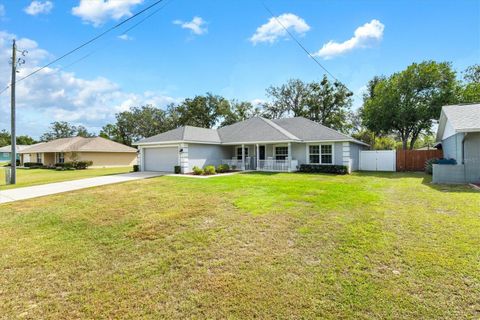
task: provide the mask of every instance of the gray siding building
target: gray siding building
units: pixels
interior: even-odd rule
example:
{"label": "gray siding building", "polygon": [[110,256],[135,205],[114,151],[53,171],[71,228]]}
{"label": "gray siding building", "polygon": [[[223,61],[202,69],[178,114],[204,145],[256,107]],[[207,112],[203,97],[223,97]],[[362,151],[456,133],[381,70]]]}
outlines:
{"label": "gray siding building", "polygon": [[469,104],[467,105],[458,105],[444,106],[442,110],[437,133],[437,141],[440,142],[443,150],[444,157],[448,159],[456,159],[456,165],[443,165],[437,164],[433,166],[433,183],[480,183],[480,104]]}
{"label": "gray siding building", "polygon": [[227,164],[237,169],[246,170],[273,171],[283,171],[287,172],[296,171],[301,164],[334,165],[346,165],[350,171],[358,170],[359,151],[368,148],[368,145],[349,136],[302,117],[272,120],[259,117],[255,117],[250,119],[217,129],[209,129],[187,126],[178,128],[158,135],[141,140],[135,143],[140,149],[140,166],[142,171],[173,171],[175,166],[180,166],[183,173],[191,172],[195,166],[200,167],[211,165]]}

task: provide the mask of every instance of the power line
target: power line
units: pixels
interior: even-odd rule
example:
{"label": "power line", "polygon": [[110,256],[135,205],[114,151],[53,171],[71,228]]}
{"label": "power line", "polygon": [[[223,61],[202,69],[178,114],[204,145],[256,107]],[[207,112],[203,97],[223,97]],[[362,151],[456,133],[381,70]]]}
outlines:
{"label": "power line", "polygon": [[[140,15],[144,12],[148,10],[157,5],[165,0],[159,0],[151,5],[119,23],[79,46],[71,50],[65,54],[58,58],[39,68],[27,75],[23,77],[16,81],[17,83],[29,77],[50,66],[73,53],[102,37],[108,33],[119,27],[129,21]],[[128,28],[119,35],[125,34],[137,27],[158,12],[167,6],[171,1],[166,0],[164,5],[159,8],[132,26]],[[100,48],[91,52],[77,60],[66,66],[58,69],[56,71],[60,71],[65,69],[87,58],[96,52],[100,51]],[[11,84],[0,91],[0,95],[11,87]]]}
{"label": "power line", "polygon": [[48,67],[66,57],[95,41],[104,36],[108,33],[118,28],[124,24],[138,16],[154,7],[165,0],[157,0],[152,4],[136,13],[130,17],[122,21],[96,36],[73,49],[56,59],[39,68],[27,75],[23,77],[16,81],[16,83],[22,81]]}
{"label": "power line", "polygon": [[305,47],[288,29],[280,20],[277,16],[275,16],[273,12],[268,8],[266,4],[262,0],[262,4],[264,7],[270,14],[280,25],[297,44],[314,62],[337,82],[339,83],[351,92],[351,90],[347,87],[340,81],[325,67],[319,62],[317,58],[308,51]]}

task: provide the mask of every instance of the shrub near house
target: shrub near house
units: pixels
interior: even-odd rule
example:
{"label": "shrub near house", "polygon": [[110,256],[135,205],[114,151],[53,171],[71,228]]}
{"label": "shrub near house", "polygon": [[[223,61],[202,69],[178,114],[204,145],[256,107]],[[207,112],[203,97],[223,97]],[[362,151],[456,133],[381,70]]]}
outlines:
{"label": "shrub near house", "polygon": [[344,174],[348,174],[348,168],[347,166],[339,165],[327,165],[305,164],[301,164],[299,168],[299,172],[310,173],[325,173]]}

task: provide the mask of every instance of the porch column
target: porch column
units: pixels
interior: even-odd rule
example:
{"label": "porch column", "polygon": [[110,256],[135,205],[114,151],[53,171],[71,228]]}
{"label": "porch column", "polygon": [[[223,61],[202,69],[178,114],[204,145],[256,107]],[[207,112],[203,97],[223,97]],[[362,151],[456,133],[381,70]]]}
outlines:
{"label": "porch column", "polygon": [[256,169],[258,172],[259,168],[259,144],[256,144]]}
{"label": "porch column", "polygon": [[246,170],[245,169],[245,149],[244,144],[241,145],[242,153],[242,171]]}
{"label": "porch column", "polygon": [[145,164],[144,157],[145,149],[144,147],[140,147],[140,152],[139,156],[138,163],[140,167],[140,171],[145,171]]}
{"label": "porch column", "polygon": [[348,168],[348,173],[351,173],[351,169],[352,165],[350,153],[350,143],[348,142],[343,142],[342,147],[342,164]]}
{"label": "porch column", "polygon": [[288,163],[287,161],[288,168],[288,172],[291,172],[291,163],[292,159],[291,152],[291,142],[289,142],[288,145],[288,153],[287,157]]}

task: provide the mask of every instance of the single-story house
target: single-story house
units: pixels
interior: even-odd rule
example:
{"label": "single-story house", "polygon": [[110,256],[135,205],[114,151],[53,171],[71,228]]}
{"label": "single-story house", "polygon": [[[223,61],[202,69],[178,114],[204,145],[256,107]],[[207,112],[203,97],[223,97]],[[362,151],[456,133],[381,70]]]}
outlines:
{"label": "single-story house", "polygon": [[70,138],[62,138],[39,144],[24,149],[19,152],[21,156],[21,164],[28,162],[42,163],[43,165],[52,166],[58,163],[63,163],[73,161],[93,161],[92,167],[114,167],[129,166],[137,164],[137,149],[106,139],[99,137],[83,138],[85,137],[72,137]]}
{"label": "single-story house", "polygon": [[433,165],[433,183],[480,183],[480,104],[465,104],[463,105],[449,105],[442,108],[437,135],[437,142],[440,142],[445,159],[456,159],[456,165],[438,164]]}
{"label": "single-story house", "polygon": [[300,164],[345,165],[352,171],[358,170],[359,164],[359,151],[368,148],[368,145],[349,136],[315,122],[302,117],[269,120],[262,117],[256,117],[217,129],[210,129],[188,126],[180,127],[133,143],[139,147],[140,156],[139,163],[142,171],[162,171],[169,172],[173,171],[175,166],[180,166],[183,173],[191,172],[194,166],[202,167],[206,165],[212,165],[227,164],[242,170],[277,171],[283,171],[287,172],[296,171]]}
{"label": "single-story house", "polygon": [[[11,160],[11,145],[9,145],[0,148],[0,162],[12,161]],[[16,145],[17,155],[17,160],[21,159],[20,158],[19,154],[17,153],[24,149],[30,147],[30,145]]]}

